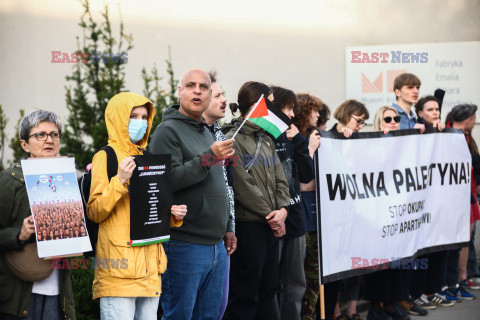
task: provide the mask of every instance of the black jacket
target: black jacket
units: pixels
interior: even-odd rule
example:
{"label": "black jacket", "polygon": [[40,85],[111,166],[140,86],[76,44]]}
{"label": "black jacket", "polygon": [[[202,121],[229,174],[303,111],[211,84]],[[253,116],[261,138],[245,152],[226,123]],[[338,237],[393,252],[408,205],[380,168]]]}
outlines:
{"label": "black jacket", "polygon": [[286,226],[286,237],[297,237],[305,234],[305,214],[301,200],[300,183],[307,183],[315,178],[313,159],[309,156],[308,144],[305,138],[299,133],[290,141],[286,136],[285,132],[276,139],[272,135],[271,137],[274,142],[277,153],[282,164],[289,187],[290,199],[290,203],[288,207],[288,215],[285,222]]}

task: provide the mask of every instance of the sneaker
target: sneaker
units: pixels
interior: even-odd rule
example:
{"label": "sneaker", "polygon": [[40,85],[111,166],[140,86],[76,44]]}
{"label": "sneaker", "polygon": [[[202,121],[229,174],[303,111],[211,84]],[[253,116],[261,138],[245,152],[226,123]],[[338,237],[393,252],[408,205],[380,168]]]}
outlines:
{"label": "sneaker", "polygon": [[435,293],[428,298],[430,302],[437,306],[448,307],[453,306],[455,303],[452,301],[447,300],[445,296],[438,293]]}
{"label": "sneaker", "polygon": [[477,290],[480,289],[480,286],[472,281],[471,279],[466,279],[466,280],[461,282],[460,284],[464,286],[467,289]]}
{"label": "sneaker", "polygon": [[476,298],[475,295],[472,294],[467,291],[461,284],[457,284],[455,288],[452,290],[456,291],[458,297],[462,299],[469,300],[473,300]]}
{"label": "sneaker", "polygon": [[390,316],[386,314],[385,310],[382,308],[370,308],[367,315],[367,320],[394,320]]}
{"label": "sneaker", "polygon": [[459,302],[463,301],[457,296],[457,291],[454,290],[454,289],[447,287],[445,287],[439,294],[445,296],[446,300],[453,302]]}
{"label": "sneaker", "polygon": [[396,320],[411,320],[405,309],[404,309],[397,303],[396,302],[393,306],[393,310],[391,311],[387,311],[389,310],[385,309],[386,314]]}
{"label": "sneaker", "polygon": [[410,314],[413,315],[426,316],[428,313],[428,311],[422,308],[415,305],[411,302],[407,300],[402,300],[404,301],[399,301],[398,304]]}
{"label": "sneaker", "polygon": [[353,313],[351,317],[348,317],[347,315],[347,319],[350,320],[362,320],[362,319],[358,313],[354,313],[354,315]]}
{"label": "sneaker", "polygon": [[428,300],[425,294],[422,294],[419,298],[412,300],[413,304],[424,309],[431,310],[435,309],[436,307],[435,305]]}

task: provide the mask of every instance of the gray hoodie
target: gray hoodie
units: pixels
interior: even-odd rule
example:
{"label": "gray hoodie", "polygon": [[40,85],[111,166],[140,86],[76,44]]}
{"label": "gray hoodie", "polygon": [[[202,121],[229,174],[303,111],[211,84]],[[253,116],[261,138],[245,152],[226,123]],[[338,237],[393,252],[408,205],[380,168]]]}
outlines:
{"label": "gray hoodie", "polygon": [[228,201],[222,167],[214,164],[211,160],[214,155],[210,147],[215,141],[212,135],[206,126],[204,119],[200,122],[179,112],[177,104],[167,109],[163,114],[163,121],[155,130],[149,147],[151,152],[155,154],[172,154],[172,185],[174,193],[173,198],[175,204],[187,204],[187,214],[184,219],[182,227],[171,227],[171,239],[206,245],[215,245],[220,242],[227,231],[232,231],[232,222],[229,218]]}

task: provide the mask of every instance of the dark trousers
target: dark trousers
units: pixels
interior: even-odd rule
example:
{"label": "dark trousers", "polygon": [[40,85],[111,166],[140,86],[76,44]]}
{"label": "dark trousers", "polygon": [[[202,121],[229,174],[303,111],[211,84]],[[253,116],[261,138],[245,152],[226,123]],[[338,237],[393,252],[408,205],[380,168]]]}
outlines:
{"label": "dark trousers", "polygon": [[387,269],[365,275],[365,299],[375,303],[382,302],[389,303],[393,303],[404,300],[408,300],[409,296],[408,287],[408,270],[396,269]]}
{"label": "dark trousers", "polygon": [[359,293],[360,289],[360,284],[361,276],[357,276],[349,278],[348,278],[344,280],[343,296],[345,301],[358,300]]}
{"label": "dark trousers", "polygon": [[[314,320],[316,314],[318,319],[320,319],[319,283],[318,247],[317,232],[307,232],[306,237],[306,248],[305,269],[305,273],[307,284],[307,288],[302,303],[301,316],[303,320]],[[335,281],[324,284],[324,302],[326,319],[332,319],[340,290],[341,281]]]}
{"label": "dark trousers", "polygon": [[60,320],[64,318],[60,303],[60,295],[51,296],[43,295],[32,293],[30,299],[28,314],[27,318],[23,317],[19,317],[7,314],[0,313],[0,319],[5,320]]}
{"label": "dark trousers", "polygon": [[441,285],[443,273],[445,266],[445,258],[448,251],[441,251],[432,253],[418,257],[419,260],[426,259],[428,266],[426,269],[424,264],[420,264],[419,269],[412,270],[411,275],[410,290],[410,294],[414,299],[419,298],[423,294],[432,294],[441,291]]}
{"label": "dark trousers", "polygon": [[325,307],[325,313],[326,319],[333,319],[334,312],[336,304],[337,304],[338,298],[342,282],[340,281],[335,281],[333,282],[327,283],[324,285]]}
{"label": "dark trousers", "polygon": [[441,285],[442,287],[447,286],[451,287],[456,285],[458,282],[458,265],[459,253],[460,249],[453,249],[455,250],[450,250],[446,252],[445,261],[445,267],[443,268]]}
{"label": "dark trousers", "polygon": [[467,276],[470,277],[476,277],[480,276],[477,259],[476,252],[474,244],[475,240],[476,228],[476,224],[475,222],[474,227],[474,228],[471,235],[469,246],[469,251],[467,267]]}
{"label": "dark trousers", "polygon": [[236,221],[237,250],[231,256],[229,299],[227,309],[228,319],[240,319],[244,320],[253,319],[279,319],[279,314],[278,305],[275,301],[276,297],[276,288],[278,279],[279,251],[278,240],[273,234],[269,226],[265,223],[249,221]]}

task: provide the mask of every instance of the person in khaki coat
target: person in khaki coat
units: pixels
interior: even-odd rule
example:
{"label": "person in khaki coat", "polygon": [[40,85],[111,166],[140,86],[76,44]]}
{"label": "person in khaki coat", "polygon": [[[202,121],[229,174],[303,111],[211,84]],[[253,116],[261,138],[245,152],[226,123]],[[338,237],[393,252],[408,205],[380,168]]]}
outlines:
{"label": "person in khaki coat", "polygon": [[[161,291],[161,274],[165,272],[167,265],[167,259],[161,243],[132,247],[130,239],[130,209],[129,180],[136,165],[132,156],[141,155],[146,147],[155,112],[152,102],[146,98],[135,93],[123,92],[111,98],[105,111],[105,119],[109,137],[108,143],[115,151],[119,165],[118,174],[108,181],[106,152],[100,151],[93,157],[91,190],[87,210],[88,216],[93,221],[99,223],[98,241],[96,245],[96,259],[120,259],[120,267],[96,268],[93,286],[93,299],[100,298],[101,318],[128,319],[157,319],[158,304]],[[186,205],[172,206],[171,226],[181,226],[183,217],[186,213]]]}
{"label": "person in khaki coat", "polygon": [[[246,121],[235,137],[234,147],[235,155],[232,160],[233,180],[233,187],[235,199],[235,230],[238,243],[236,252],[231,256],[230,287],[227,311],[228,319],[235,320],[261,319],[272,320],[279,320],[278,304],[276,300],[276,290],[278,282],[279,248],[278,238],[285,236],[285,220],[287,216],[287,208],[290,202],[289,188],[281,162],[276,151],[275,145],[264,129],[250,121]],[[227,139],[231,139],[263,93],[267,105],[271,104],[274,98],[270,88],[265,84],[251,81],[244,84],[240,89],[238,94],[237,103],[229,104],[232,112],[240,111],[240,118],[233,119],[231,124],[224,125],[222,129]]]}

